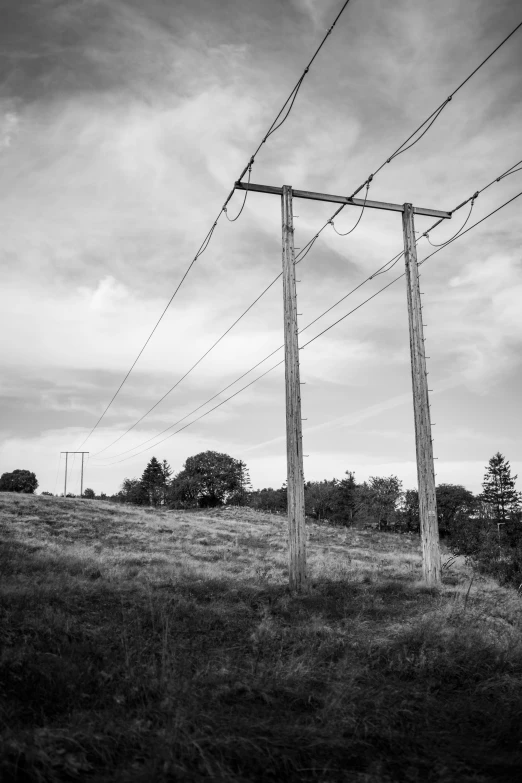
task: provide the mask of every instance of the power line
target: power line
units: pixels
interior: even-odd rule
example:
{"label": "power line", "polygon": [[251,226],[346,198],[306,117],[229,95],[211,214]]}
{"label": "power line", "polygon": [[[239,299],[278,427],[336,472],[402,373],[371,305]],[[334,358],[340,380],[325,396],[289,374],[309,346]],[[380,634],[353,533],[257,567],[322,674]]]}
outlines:
{"label": "power line", "polygon": [[55,481],[54,489],[53,494],[56,495],[57,489],[58,480],[62,456],[60,452],[58,463],[58,464]]}
{"label": "power line", "polygon": [[[132,455],[108,464],[107,466],[120,463],[137,456],[159,445],[203,418],[260,380],[279,366],[284,363],[284,359],[271,367],[271,368],[212,408],[178,430],[159,441]],[[325,329],[300,347],[300,351],[317,340],[348,317],[360,309],[366,304],[382,293],[392,285],[405,276],[405,273],[402,273]],[[522,195],[522,190],[520,192],[471,226],[463,232],[456,235],[444,245],[436,250],[420,262],[419,265],[423,264],[430,258],[445,247],[460,238]],[[187,418],[231,386],[233,385],[283,347],[281,346],[227,387],[219,392],[185,417]],[[149,440],[153,440],[157,437],[183,421],[183,419]],[[331,310],[330,308],[320,316],[321,317]],[[318,317],[314,322],[320,319]]]}
{"label": "power line", "polygon": [[[137,446],[132,447],[121,453],[103,459],[112,459],[116,456],[122,456],[147,443],[153,440],[179,424],[191,415],[199,410],[207,404],[241,380],[285,346],[280,346],[234,381],[227,386],[204,403],[188,414],[156,435],[143,442]],[[319,320],[358,290],[369,281],[382,274],[389,272],[398,262],[405,252],[401,251],[377,270],[366,278],[354,288],[338,300],[325,311],[304,327],[299,330],[299,334],[303,332]],[[453,214],[471,201],[473,204],[478,196],[494,184],[501,181],[509,174],[522,169],[515,168],[522,162],[522,160],[510,166],[507,170],[484,186],[479,190],[452,210],[450,214]],[[296,263],[301,262],[313,245],[317,237],[317,234],[300,253],[301,259],[296,258]],[[440,245],[443,247],[459,235],[468,221],[470,214],[463,225],[455,235],[450,239]],[[439,220],[426,232],[416,240],[416,245],[420,239],[425,236],[443,221]],[[270,287],[280,278],[282,273],[280,273],[270,284],[266,291]],[[260,299],[264,292],[251,304],[249,309]],[[247,310],[227,331],[228,331],[246,314]],[[171,389],[161,399],[153,408],[155,407],[170,393]],[[126,431],[128,432],[135,427],[138,422]],[[121,436],[114,441],[112,445],[124,436]],[[142,421],[149,412],[138,421]],[[227,332],[217,341],[222,339]],[[184,379],[182,378],[176,386]],[[198,362],[204,358],[204,355]],[[210,352],[211,349],[206,353]],[[188,373],[184,376],[185,378]]]}
{"label": "power line", "polygon": [[[227,206],[235,191],[235,187],[233,187],[220,210],[215,220],[193,259],[187,268],[174,292],[124,378],[105,409],[94,426],[78,448],[82,448],[101,422],[121,390],[151,339],[187,276],[195,263],[208,246],[221,215],[227,212]],[[261,148],[272,134],[276,132],[286,121],[292,110],[298,93],[309,70],[322,48],[350,1],[345,0],[344,4],[309,61],[297,83],[293,89],[247,164],[237,179],[241,180],[245,173],[250,171]],[[247,192],[239,214],[231,222],[235,221],[242,212],[246,201]]]}
{"label": "power line", "polygon": [[[464,86],[489,60],[517,31],[522,25],[521,21],[501,42],[458,86],[440,105],[400,146],[396,149],[394,153],[383,162],[376,171],[367,178],[351,196],[353,198],[378,173],[395,158],[418,143],[431,127],[438,118],[444,109],[453,98]],[[411,139],[425,127],[423,126],[427,126],[415,141],[408,145]]]}
{"label": "power line", "polygon": [[[430,258],[453,242],[460,238],[490,217],[508,205],[522,195],[522,190],[517,195],[505,202],[499,207],[491,212],[480,220],[475,223],[463,232],[458,234],[425,258],[419,262],[419,266],[423,264]],[[323,335],[335,326],[342,322],[347,317],[388,288],[400,279],[406,275],[403,273],[379,290],[351,311],[340,318],[301,347],[303,348],[310,344]]]}
{"label": "power line", "polygon": [[[366,186],[365,203],[368,196],[368,190],[375,176],[389,163],[400,154],[413,146],[427,133],[447,104],[459,91],[508,40],[522,25],[521,21],[503,40],[454,90],[451,94],[400,146],[374,173],[369,175],[365,182],[351,195],[351,199]],[[296,85],[249,162],[238,179],[239,182],[248,170],[248,183],[250,183],[250,174],[255,157],[270,135],[278,129],[288,117],[305,75],[349,2],[345,2],[341,10],[316,51]],[[282,275],[280,273],[244,312],[186,373],[179,381],[175,384],[137,421],[119,437],[97,453],[99,454],[111,447],[135,427],[170,394],[240,321]],[[296,256],[296,263],[304,259],[324,230],[331,225],[338,235],[345,236],[352,233],[360,223],[365,210],[364,205],[357,221],[351,230],[342,235],[335,227],[334,220],[347,205],[342,204],[333,214]],[[136,359],[109,404],[96,424],[79,448],[81,448],[100,423],[127,379],[169,306],[191,267],[189,268]],[[522,163],[521,160],[509,170],[453,210],[452,214],[473,199],[497,181],[514,172],[510,170]],[[222,209],[231,222],[237,220],[243,211],[249,191],[247,188],[241,208],[236,218],[229,219],[226,208],[233,191],[229,195]],[[421,135],[412,144],[406,145],[426,124],[427,126]],[[429,240],[428,233],[443,221],[439,220],[424,234]],[[288,111],[281,122],[276,124],[289,103]],[[402,251],[393,261],[392,267],[403,256]],[[207,236],[209,240],[220,216]],[[379,269],[372,277],[385,273]],[[191,265],[197,260],[197,255]],[[467,219],[462,228],[467,224]]]}

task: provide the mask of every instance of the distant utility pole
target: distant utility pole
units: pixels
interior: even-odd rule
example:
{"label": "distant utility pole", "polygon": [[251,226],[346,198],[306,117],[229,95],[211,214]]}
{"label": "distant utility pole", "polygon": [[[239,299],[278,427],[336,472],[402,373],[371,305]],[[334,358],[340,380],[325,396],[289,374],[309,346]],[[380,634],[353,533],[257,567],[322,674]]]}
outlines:
{"label": "distant utility pole", "polygon": [[289,186],[279,187],[236,182],[235,189],[282,196],[283,252],[283,287],[284,297],[287,446],[288,500],[290,589],[306,590],[306,565],[302,436],[296,304],[292,198],[300,198],[403,213],[403,221],[408,299],[416,440],[416,448],[419,491],[419,507],[421,530],[424,578],[428,585],[435,586],[441,583],[440,553],[435,493],[435,483],[424,348],[416,250],[413,220],[413,214],[450,219],[451,213],[443,211],[398,204],[293,189]]}
{"label": "distant utility pole", "polygon": [[305,591],[307,587],[306,560],[306,542],[302,430],[299,357],[294,242],[292,187],[283,185],[282,194],[282,255],[283,277],[285,362],[286,404],[287,478],[287,493],[289,549],[289,579],[290,589],[299,592]]}
{"label": "distant utility pole", "polygon": [[441,561],[436,499],[432,436],[424,338],[417,257],[414,227],[413,206],[405,202],[403,214],[403,228],[410,344],[416,447],[420,524],[423,559],[423,575],[427,586],[436,586],[441,584]]}
{"label": "distant utility pole", "polygon": [[64,496],[65,499],[67,496],[67,484],[68,458],[68,454],[81,454],[81,490],[80,497],[84,496],[83,495],[83,484],[84,462],[84,455],[90,452],[84,452],[66,451],[60,453],[66,455],[65,466]]}

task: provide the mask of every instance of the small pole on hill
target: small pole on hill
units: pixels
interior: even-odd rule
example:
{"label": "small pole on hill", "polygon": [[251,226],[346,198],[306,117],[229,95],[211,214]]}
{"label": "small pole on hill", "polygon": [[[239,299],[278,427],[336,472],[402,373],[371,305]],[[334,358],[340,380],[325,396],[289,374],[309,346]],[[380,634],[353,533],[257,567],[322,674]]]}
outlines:
{"label": "small pole on hill", "polygon": [[67,489],[68,455],[69,453],[74,454],[82,454],[81,471],[81,488],[80,497],[83,497],[83,483],[84,461],[84,455],[90,452],[82,452],[66,451],[61,453],[65,453],[66,457],[65,458],[65,471],[64,494],[65,499],[67,496],[66,488]]}
{"label": "small pole on hill", "polygon": [[441,582],[441,562],[435,486],[435,478],[425,351],[416,246],[414,228],[414,209],[412,204],[404,203],[403,226],[408,308],[415,428],[420,523],[423,563],[423,573],[426,584],[431,587],[439,586]]}
{"label": "small pole on hill", "polygon": [[307,588],[306,559],[306,544],[302,434],[299,357],[295,267],[292,188],[284,185],[282,196],[282,239],[283,249],[282,256],[283,278],[285,363],[286,402],[287,472],[289,559],[289,583],[291,591],[304,592]]}

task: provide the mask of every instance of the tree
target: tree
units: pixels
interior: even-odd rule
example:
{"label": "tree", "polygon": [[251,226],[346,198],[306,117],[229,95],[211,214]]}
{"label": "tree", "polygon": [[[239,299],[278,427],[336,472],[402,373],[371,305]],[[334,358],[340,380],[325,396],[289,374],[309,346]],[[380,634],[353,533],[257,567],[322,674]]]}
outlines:
{"label": "tree", "polygon": [[339,482],[335,479],[331,480],[325,480],[318,482],[307,482],[305,485],[305,506],[306,514],[313,516],[319,521],[329,518],[335,511],[338,504],[338,497],[339,493],[338,486]]}
{"label": "tree", "polygon": [[241,480],[242,470],[247,467],[239,461],[225,454],[212,451],[207,451],[188,458],[181,473],[176,476],[175,482],[180,483],[186,487],[190,487],[191,492],[196,494],[197,502],[200,507],[209,507],[224,504],[230,496],[240,492],[242,487]]}
{"label": "tree", "polygon": [[361,490],[361,485],[356,484],[355,473],[351,471],[345,471],[346,478],[341,480],[338,485],[338,504],[337,515],[349,526],[354,524],[361,510],[363,503],[363,496]]}
{"label": "tree", "polygon": [[397,513],[397,506],[402,494],[402,482],[395,476],[388,477],[370,477],[369,482],[364,484],[364,501],[367,506],[370,513],[377,521],[379,531],[380,529],[388,527],[395,522]]}
{"label": "tree", "polygon": [[239,471],[240,486],[237,492],[228,496],[226,504],[243,506],[248,505],[248,496],[252,489],[250,477],[248,469],[245,463],[242,460],[238,461]]}
{"label": "tree", "polygon": [[[131,503],[137,505],[148,505],[150,502],[149,494],[139,479],[133,479],[125,478],[122,484],[119,494],[120,499],[122,502]],[[99,499],[104,500],[108,497],[102,492]]]}
{"label": "tree", "polygon": [[266,511],[280,513],[286,512],[287,508],[287,488],[285,483],[280,489],[274,489],[270,487],[252,491],[249,495],[249,505],[253,508],[262,511]]}
{"label": "tree", "polygon": [[520,510],[520,496],[515,487],[516,476],[511,476],[510,464],[501,453],[497,452],[489,461],[484,478],[483,485],[482,501],[489,506],[493,514],[493,521],[497,523],[504,523]]}
{"label": "tree", "polygon": [[474,510],[476,503],[474,494],[461,485],[446,484],[444,483],[436,486],[436,496],[439,528],[439,532],[443,535],[450,534],[456,525],[464,519],[464,517],[468,518],[470,513]]}
{"label": "tree", "polygon": [[10,473],[4,473],[0,478],[0,491],[16,492],[20,493],[33,494],[38,486],[38,482],[34,473],[27,470],[23,470],[17,469]]}
{"label": "tree", "polygon": [[41,495],[46,496],[54,497],[52,496],[54,496],[53,493],[52,493],[48,491],[43,491],[42,490]]}
{"label": "tree", "polygon": [[182,471],[176,475],[170,483],[167,489],[166,500],[169,506],[176,508],[192,508],[198,506],[199,485],[198,481],[192,477],[186,475],[185,471]]}
{"label": "tree", "polygon": [[91,488],[86,488],[83,493],[83,497],[87,499],[95,499],[95,493],[93,489]]}
{"label": "tree", "polygon": [[419,500],[418,489],[409,489],[404,492],[402,507],[402,518],[408,532],[420,532],[420,527]]}
{"label": "tree", "polygon": [[168,478],[171,472],[170,467],[165,460],[162,464],[153,456],[142,473],[141,482],[142,486],[148,494],[149,502],[151,506],[160,504],[164,502],[167,486]]}

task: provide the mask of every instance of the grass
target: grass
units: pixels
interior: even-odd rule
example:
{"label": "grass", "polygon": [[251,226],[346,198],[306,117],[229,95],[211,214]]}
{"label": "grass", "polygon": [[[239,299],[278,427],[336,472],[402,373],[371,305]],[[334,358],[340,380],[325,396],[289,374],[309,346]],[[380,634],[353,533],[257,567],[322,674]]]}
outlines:
{"label": "grass", "polygon": [[313,587],[307,596],[293,596],[287,591],[285,519],[239,509],[186,513],[115,507],[103,502],[0,494],[0,722],[0,776],[3,781],[187,781],[268,781],[303,781],[381,783],[520,781],[522,768],[522,623],[519,594],[469,573],[459,559],[446,572],[443,590],[431,591],[422,586],[419,541],[408,536],[309,525],[309,564]]}

